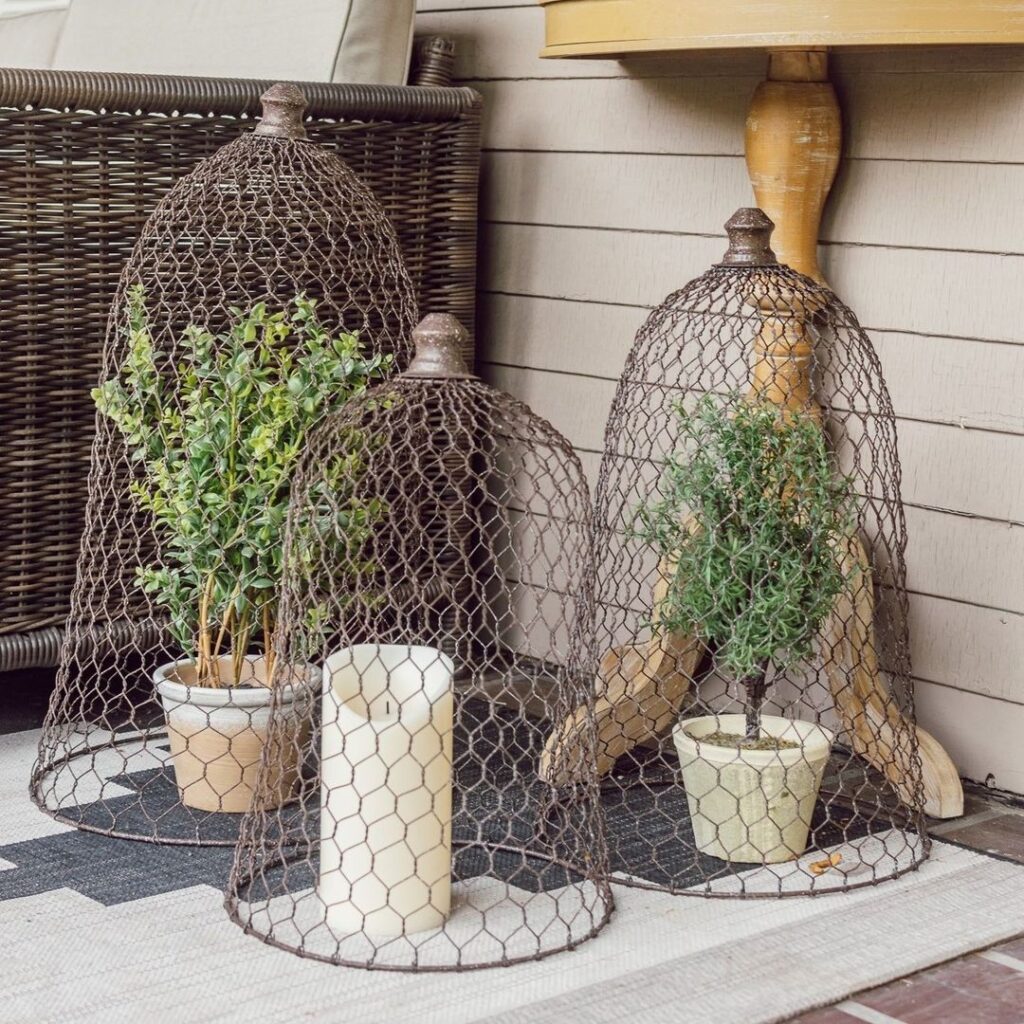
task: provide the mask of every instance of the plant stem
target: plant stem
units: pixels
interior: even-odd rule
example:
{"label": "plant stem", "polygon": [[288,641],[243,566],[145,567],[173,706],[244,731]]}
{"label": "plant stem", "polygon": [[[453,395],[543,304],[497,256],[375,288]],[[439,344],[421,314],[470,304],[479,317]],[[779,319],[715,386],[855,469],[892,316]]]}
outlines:
{"label": "plant stem", "polygon": [[222,620],[214,646],[214,654],[219,656],[222,645],[226,636],[230,634],[231,630],[232,621],[234,614],[234,605],[232,601],[229,605]]}
{"label": "plant stem", "polygon": [[275,651],[273,645],[273,626],[271,618],[270,601],[263,604],[262,615],[262,622],[267,683],[271,686],[273,679],[273,672],[275,660]]}
{"label": "plant stem", "polygon": [[749,742],[755,742],[760,738],[761,724],[761,711],[767,690],[766,678],[768,663],[764,662],[757,673],[747,677],[743,682],[747,695],[745,715],[745,740]]}
{"label": "plant stem", "polygon": [[213,672],[210,644],[210,637],[208,621],[210,604],[214,582],[214,577],[211,573],[207,578],[200,600],[199,613],[199,638],[197,654],[197,681],[202,685],[215,687],[219,685],[219,680]]}

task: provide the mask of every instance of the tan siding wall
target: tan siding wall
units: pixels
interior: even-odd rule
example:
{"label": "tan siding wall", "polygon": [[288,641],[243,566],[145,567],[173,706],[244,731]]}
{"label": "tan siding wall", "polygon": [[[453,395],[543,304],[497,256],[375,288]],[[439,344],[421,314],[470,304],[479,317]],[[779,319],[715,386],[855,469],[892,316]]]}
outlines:
{"label": "tan siding wall", "polygon": [[[844,160],[823,228],[823,270],[871,333],[886,371],[897,412],[907,507],[914,660],[922,722],[946,743],[965,775],[1024,793],[1024,541],[1024,47],[838,54],[832,66],[847,125]],[[752,202],[742,158],[743,121],[751,92],[762,75],[763,58],[758,54],[696,55],[677,61],[540,61],[543,14],[531,0],[419,0],[418,29],[456,38],[459,78],[484,93],[486,104],[479,338],[485,375],[528,402],[565,432],[594,472],[607,405],[632,336],[652,305],[718,258],[725,246],[721,223],[738,206]]]}

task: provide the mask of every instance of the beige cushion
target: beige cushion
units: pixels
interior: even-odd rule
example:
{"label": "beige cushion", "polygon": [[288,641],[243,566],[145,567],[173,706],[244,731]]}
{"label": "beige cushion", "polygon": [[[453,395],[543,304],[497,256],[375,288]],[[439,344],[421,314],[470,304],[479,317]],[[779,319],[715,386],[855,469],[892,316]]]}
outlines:
{"label": "beige cushion", "polygon": [[48,9],[31,13],[0,16],[0,66],[23,68],[50,68],[67,13],[65,9]]}
{"label": "beige cushion", "polygon": [[404,84],[407,76],[416,0],[73,0],[52,66],[58,69],[388,84]]}

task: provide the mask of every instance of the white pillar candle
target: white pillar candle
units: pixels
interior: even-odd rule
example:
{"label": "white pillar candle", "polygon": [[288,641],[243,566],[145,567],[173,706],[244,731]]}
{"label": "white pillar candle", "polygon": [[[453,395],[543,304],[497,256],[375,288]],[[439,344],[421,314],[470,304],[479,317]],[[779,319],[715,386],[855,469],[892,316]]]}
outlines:
{"label": "white pillar candle", "polygon": [[325,659],[321,756],[321,829],[319,893],[326,906],[327,923],[336,934],[364,933],[385,937],[411,933],[442,926],[450,911],[452,786],[453,664],[447,656],[429,647],[367,644],[343,649]]}

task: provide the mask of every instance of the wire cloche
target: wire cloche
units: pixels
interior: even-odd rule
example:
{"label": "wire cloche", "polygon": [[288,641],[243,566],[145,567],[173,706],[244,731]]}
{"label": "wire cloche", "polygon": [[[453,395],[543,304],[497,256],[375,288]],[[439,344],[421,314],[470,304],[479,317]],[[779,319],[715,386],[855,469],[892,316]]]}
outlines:
{"label": "wire cloche", "polygon": [[470,375],[458,353],[466,335],[453,316],[431,315],[415,331],[416,355],[407,371],[350,403],[316,431],[295,477],[288,525],[282,605],[276,641],[279,693],[299,678],[312,680],[300,714],[288,700],[276,702],[259,787],[273,789],[294,764],[300,766],[291,801],[254,806],[243,824],[226,901],[231,917],[251,934],[303,956],[344,965],[386,969],[457,970],[538,958],[576,945],[597,933],[611,912],[591,734],[580,736],[586,757],[573,784],[554,788],[540,774],[544,742],[553,722],[594,701],[586,660],[588,492],[580,462],[566,441],[526,407]]}
{"label": "wire cloche", "polygon": [[32,778],[33,797],[43,809],[82,829],[157,842],[231,845],[250,800],[268,717],[280,541],[287,509],[288,475],[310,426],[404,360],[416,304],[394,230],[377,200],[337,155],[307,139],[302,118],[306,100],[295,86],[278,84],[263,94],[264,115],[253,131],[227,144],[176,183],[154,209],[125,267],[112,310],[103,354],[85,528],[57,681]]}
{"label": "wire cloche", "polygon": [[[937,798],[944,753],[913,721],[904,558],[906,540],[894,414],[876,354],[852,312],[828,289],[776,262],[768,243],[773,224],[760,210],[742,210],[726,225],[731,244],[722,262],[666,299],[642,325],[626,363],[610,413],[596,497],[594,544],[597,754],[612,871],[627,884],[704,895],[783,895],[851,888],[896,876],[918,865],[929,851],[921,811]],[[571,784],[585,756],[579,737],[590,743],[588,705],[555,725],[545,747],[546,776],[555,784]]]}

